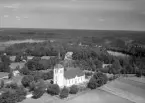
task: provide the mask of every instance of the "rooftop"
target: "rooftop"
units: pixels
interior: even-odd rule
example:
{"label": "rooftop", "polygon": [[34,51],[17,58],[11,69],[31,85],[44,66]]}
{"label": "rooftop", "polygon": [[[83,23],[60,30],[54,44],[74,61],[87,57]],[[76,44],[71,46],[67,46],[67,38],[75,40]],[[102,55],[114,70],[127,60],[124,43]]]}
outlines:
{"label": "rooftop", "polygon": [[64,71],[64,77],[67,79],[75,78],[76,76],[79,77],[85,75],[84,71],[79,68],[75,68],[71,67],[72,68],[66,68],[67,71]]}

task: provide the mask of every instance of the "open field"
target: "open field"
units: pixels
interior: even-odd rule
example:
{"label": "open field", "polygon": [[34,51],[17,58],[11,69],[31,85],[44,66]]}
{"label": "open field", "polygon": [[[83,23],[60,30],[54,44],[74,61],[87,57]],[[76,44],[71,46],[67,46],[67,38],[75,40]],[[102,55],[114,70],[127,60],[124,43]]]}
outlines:
{"label": "open field", "polygon": [[[143,83],[141,83],[137,81],[133,81],[126,78],[118,78],[118,79],[107,84],[102,87],[101,86],[101,90],[104,90],[110,93],[114,94],[123,98],[125,98],[131,101],[138,103],[144,103],[145,99],[144,100],[145,96],[145,84]],[[131,78],[130,76],[129,78]]]}
{"label": "open field", "polygon": [[33,99],[31,98],[23,100],[25,101],[19,102],[22,103],[53,103],[53,102],[55,99],[51,96],[47,94],[44,94],[41,98],[37,99]]}
{"label": "open field", "polygon": [[140,96],[144,98],[145,98],[145,90],[142,88],[140,88],[144,86],[144,84],[140,84],[136,82],[136,84],[135,82],[133,86],[131,81],[127,81],[124,79],[120,79],[122,80],[116,80],[113,82],[109,83],[109,85],[115,88],[118,88],[124,91],[131,93],[135,95]]}
{"label": "open field", "polygon": [[109,93],[98,89],[94,90],[93,90],[85,94],[75,98],[71,100],[67,101],[67,103],[133,103],[131,101],[124,99]]}

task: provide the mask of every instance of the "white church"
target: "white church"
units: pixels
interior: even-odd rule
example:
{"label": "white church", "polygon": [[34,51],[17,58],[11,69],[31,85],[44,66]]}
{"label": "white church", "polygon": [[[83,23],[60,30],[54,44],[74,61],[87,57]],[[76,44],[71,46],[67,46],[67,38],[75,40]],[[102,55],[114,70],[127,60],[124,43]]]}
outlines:
{"label": "white church", "polygon": [[60,88],[63,88],[64,86],[69,87],[75,84],[76,85],[80,84],[86,81],[85,76],[85,72],[84,74],[83,70],[81,70],[78,68],[72,68],[72,67],[67,69],[65,72],[64,69],[63,65],[59,64],[57,64],[54,68],[54,73],[53,82],[54,84],[58,84]]}
{"label": "white church", "polygon": [[[55,65],[54,70],[53,82],[54,84],[58,84],[60,88],[63,88],[64,86],[69,87],[73,85],[76,85],[84,83],[86,81],[85,76],[85,75],[84,71],[79,68],[71,67],[64,67],[64,66],[60,64],[56,64],[58,65]],[[71,52],[69,52],[67,53],[66,54],[64,62],[66,60],[67,62],[67,60],[69,61],[73,58],[71,57],[73,53]]]}

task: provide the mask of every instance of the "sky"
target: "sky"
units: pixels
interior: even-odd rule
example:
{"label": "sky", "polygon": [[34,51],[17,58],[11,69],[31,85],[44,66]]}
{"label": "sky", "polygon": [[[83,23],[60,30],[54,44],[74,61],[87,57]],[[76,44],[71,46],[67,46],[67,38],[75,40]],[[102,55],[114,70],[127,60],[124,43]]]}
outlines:
{"label": "sky", "polygon": [[145,0],[0,0],[0,27],[7,28],[43,28],[64,29],[84,29],[103,30],[130,30],[145,31]]}

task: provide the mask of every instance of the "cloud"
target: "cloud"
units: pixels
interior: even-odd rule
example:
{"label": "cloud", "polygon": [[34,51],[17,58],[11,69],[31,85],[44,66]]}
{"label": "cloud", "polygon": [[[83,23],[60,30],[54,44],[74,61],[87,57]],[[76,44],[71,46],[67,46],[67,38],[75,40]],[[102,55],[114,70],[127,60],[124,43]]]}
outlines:
{"label": "cloud", "polygon": [[16,9],[20,7],[20,3],[17,3],[9,5],[4,5],[4,8],[7,8]]}

